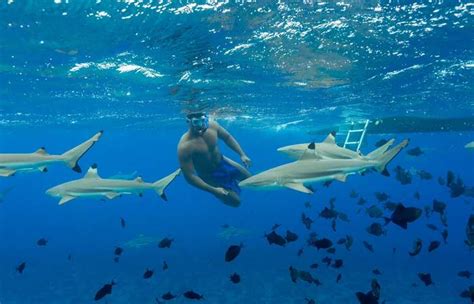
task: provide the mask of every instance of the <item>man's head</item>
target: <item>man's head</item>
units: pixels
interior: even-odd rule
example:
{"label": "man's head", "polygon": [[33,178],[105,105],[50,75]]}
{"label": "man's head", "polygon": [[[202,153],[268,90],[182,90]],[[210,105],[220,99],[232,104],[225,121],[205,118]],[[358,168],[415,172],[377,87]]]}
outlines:
{"label": "man's head", "polygon": [[201,112],[192,112],[186,115],[186,120],[188,123],[192,131],[200,135],[204,134],[204,133],[207,129],[209,126],[209,120],[207,115],[205,112],[199,111]]}

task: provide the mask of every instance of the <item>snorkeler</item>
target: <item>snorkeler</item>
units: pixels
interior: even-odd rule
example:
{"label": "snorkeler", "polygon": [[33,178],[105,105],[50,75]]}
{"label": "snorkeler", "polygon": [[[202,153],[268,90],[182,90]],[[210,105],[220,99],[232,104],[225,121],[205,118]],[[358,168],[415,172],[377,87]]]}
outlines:
{"label": "snorkeler", "polygon": [[200,189],[208,192],[214,195],[224,203],[230,206],[237,207],[240,205],[240,189],[237,183],[251,175],[248,170],[234,161],[222,155],[217,144],[219,139],[223,140],[232,150],[238,153],[243,164],[248,168],[251,164],[251,160],[244,152],[239,144],[231,134],[214,121],[210,122],[206,113],[202,112],[193,112],[186,115],[189,130],[181,137],[178,146],[178,156],[182,172],[188,183]]}

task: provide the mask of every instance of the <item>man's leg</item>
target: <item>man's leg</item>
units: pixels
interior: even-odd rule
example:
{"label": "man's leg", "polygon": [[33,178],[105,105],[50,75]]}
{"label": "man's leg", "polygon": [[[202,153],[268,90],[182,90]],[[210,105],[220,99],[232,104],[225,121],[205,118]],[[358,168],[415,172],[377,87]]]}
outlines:
{"label": "man's leg", "polygon": [[[231,190],[226,189],[228,192],[228,194],[224,196],[218,195],[214,195],[215,197],[225,204],[232,207],[239,207],[240,205],[240,199],[239,195],[235,192]],[[215,187],[222,187],[222,186],[212,180],[208,179],[205,179],[205,182]]]}
{"label": "man's leg", "polygon": [[240,205],[240,198],[238,194],[233,191],[227,189],[228,193],[225,197],[221,197],[217,196],[216,197],[225,204],[232,207],[239,207]]}
{"label": "man's leg", "polygon": [[226,162],[227,162],[238,170],[240,174],[238,174],[240,175],[236,178],[240,181],[245,179],[251,176],[251,173],[244,167],[238,163],[229,158],[228,158],[225,156],[223,156]]}

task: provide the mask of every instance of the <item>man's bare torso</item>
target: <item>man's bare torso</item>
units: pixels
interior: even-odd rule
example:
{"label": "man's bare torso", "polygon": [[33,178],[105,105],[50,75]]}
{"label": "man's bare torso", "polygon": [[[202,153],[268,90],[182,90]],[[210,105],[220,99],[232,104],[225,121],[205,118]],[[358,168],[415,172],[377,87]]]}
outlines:
{"label": "man's bare torso", "polygon": [[217,145],[218,137],[216,128],[209,127],[202,136],[192,136],[189,131],[183,135],[178,145],[178,149],[183,150],[187,156],[191,157],[195,170],[200,177],[204,178],[209,177],[218,165],[222,158],[222,155]]}

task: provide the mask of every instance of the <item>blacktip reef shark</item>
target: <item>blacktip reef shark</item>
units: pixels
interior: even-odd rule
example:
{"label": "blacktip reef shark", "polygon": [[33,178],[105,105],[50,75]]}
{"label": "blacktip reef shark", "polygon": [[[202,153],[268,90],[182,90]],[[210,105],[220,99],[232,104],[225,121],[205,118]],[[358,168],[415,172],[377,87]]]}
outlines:
{"label": "blacktip reef shark", "polygon": [[138,177],[132,180],[118,179],[101,178],[98,173],[97,167],[94,163],[88,170],[84,177],[80,179],[67,182],[56,186],[47,190],[46,193],[51,196],[61,198],[59,205],[64,204],[74,199],[81,197],[93,197],[98,198],[105,197],[109,199],[113,199],[124,194],[137,194],[141,196],[145,190],[152,189],[158,193],[162,199],[167,200],[164,190],[180,173],[180,168],[169,175],[153,183],[144,182],[142,178]]}
{"label": "blacktip reef shark", "polygon": [[[334,133],[330,133],[323,142],[319,143],[315,143],[315,149],[319,155],[324,158],[343,159],[373,159],[381,155],[386,152],[389,147],[394,143],[394,139],[389,140],[389,141],[377,149],[370,153],[364,156],[358,152],[345,148],[341,147],[336,144]],[[299,159],[304,153],[307,149],[310,143],[304,143],[302,144],[298,144],[281,147],[276,150],[279,152],[281,152],[295,159]]]}
{"label": "blacktip reef shark", "polygon": [[163,237],[151,236],[146,236],[143,234],[139,234],[139,235],[132,239],[122,244],[126,248],[135,248],[139,249],[143,247],[154,245],[156,246],[157,242],[158,244],[162,238]]}
{"label": "blacktip reef shark", "polygon": [[408,145],[409,140],[404,140],[400,144],[380,155],[374,158],[364,159],[338,159],[324,158],[319,155],[315,149],[315,144],[311,143],[299,160],[270,169],[250,177],[240,182],[239,187],[250,187],[265,189],[270,188],[279,188],[284,187],[301,192],[311,194],[314,192],[305,186],[305,184],[330,180],[337,180],[345,182],[347,175],[363,172],[370,169],[374,169],[385,175],[389,175],[386,166],[402,149]]}
{"label": "blacktip reef shark", "polygon": [[47,166],[56,163],[64,163],[75,171],[80,173],[81,169],[78,163],[79,159],[97,142],[104,131],[100,131],[92,137],[79,145],[60,155],[53,155],[47,153],[44,147],[43,147],[32,153],[0,154],[0,176],[7,177],[11,176],[18,172],[27,172],[36,171],[47,172]]}
{"label": "blacktip reef shark", "polygon": [[474,151],[474,141],[471,142],[465,145],[465,148],[469,150]]}

